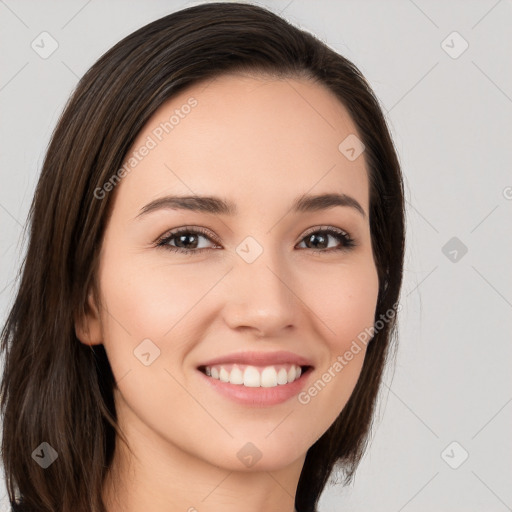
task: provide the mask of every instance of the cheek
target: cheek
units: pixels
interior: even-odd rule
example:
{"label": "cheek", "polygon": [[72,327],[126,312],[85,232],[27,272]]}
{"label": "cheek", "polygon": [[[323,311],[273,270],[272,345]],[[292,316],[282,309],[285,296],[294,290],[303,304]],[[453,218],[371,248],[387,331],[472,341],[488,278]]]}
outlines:
{"label": "cheek", "polygon": [[[104,253],[100,276],[102,291],[108,306],[107,324],[115,318],[115,328],[123,327],[125,332],[133,333],[133,342],[148,338],[162,339],[172,331],[174,336],[182,331],[194,309],[226,271],[216,266],[209,266],[206,261],[195,264],[173,265],[163,262],[162,253],[149,258],[141,254],[133,254],[128,257],[129,251],[116,250],[116,245],[111,245],[110,250]],[[313,267],[301,267],[293,280],[296,287],[294,291],[304,303],[296,306],[309,310],[321,337],[326,340],[333,350],[344,351],[344,347],[361,332],[373,325],[378,289],[378,276],[372,259],[365,254],[346,263],[316,262]]]}
{"label": "cheek", "polygon": [[141,336],[160,340],[172,331],[179,331],[183,319],[186,323],[187,315],[193,312],[194,305],[208,292],[215,280],[201,280],[191,267],[186,269],[182,267],[161,265],[156,265],[141,258],[134,258],[123,262],[119,261],[103,274],[102,281],[103,292],[109,306],[111,315],[130,332],[137,337]]}
{"label": "cheek", "polygon": [[347,403],[358,380],[366,353],[366,343],[370,338],[367,333],[374,324],[375,312],[378,293],[378,276],[374,263],[369,260],[361,265],[341,266],[328,276],[318,271],[314,280],[314,294],[308,294],[308,306],[318,315],[320,327],[326,350],[321,367],[317,369],[316,379],[299,397],[299,402],[311,411],[310,418],[321,413],[328,424],[333,422]]}
{"label": "cheek", "polygon": [[[131,371],[130,380],[143,377],[154,390],[158,387],[156,374],[165,367],[170,367],[190,340],[194,340],[194,331],[197,327],[197,308],[201,306],[201,299],[218,280],[218,276],[200,278],[190,265],[176,266],[155,261],[142,254],[130,254],[130,249],[122,250],[120,245],[110,244],[102,256],[102,262],[99,275],[103,300],[105,304],[102,314],[104,344],[113,373],[118,380]],[[137,358],[137,350],[139,346],[153,350],[156,357],[149,367],[145,367]],[[148,338],[155,346],[150,344],[140,345]],[[156,370],[151,372],[145,371],[149,369]]]}
{"label": "cheek", "polygon": [[365,260],[353,265],[332,266],[329,272],[316,272],[310,278],[303,280],[304,288],[303,296],[307,297],[308,305],[318,318],[324,329],[324,337],[333,352],[344,352],[351,343],[359,334],[373,325],[378,293],[378,275],[374,264],[369,260]]}

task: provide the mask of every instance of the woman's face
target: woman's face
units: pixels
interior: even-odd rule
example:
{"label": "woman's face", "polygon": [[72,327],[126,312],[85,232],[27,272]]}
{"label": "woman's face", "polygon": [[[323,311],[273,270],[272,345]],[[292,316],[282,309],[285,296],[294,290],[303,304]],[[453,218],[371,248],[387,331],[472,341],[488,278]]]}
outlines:
{"label": "woman's face", "polygon": [[[234,471],[273,470],[294,464],[302,465],[307,449],[328,429],[346,404],[356,384],[366,353],[361,342],[359,352],[350,348],[359,334],[373,325],[378,289],[378,278],[372,252],[369,224],[369,187],[364,151],[360,156],[356,127],[339,100],[320,85],[304,80],[228,75],[188,88],[159,109],[139,135],[126,160],[103,241],[99,270],[102,307],[88,318],[88,335],[81,334],[82,342],[104,344],[118,387],[115,391],[116,412],[122,429],[147,463],[178,454]],[[293,357],[263,365],[251,356],[243,365],[216,365],[219,377],[245,379],[248,385],[224,383],[198,369],[213,359],[221,361],[248,351],[270,355],[283,351],[302,357],[311,367],[293,384],[275,384],[275,378],[293,378]],[[217,209],[180,208],[162,199],[169,196],[214,197],[230,203],[236,214]],[[298,197],[341,193],[352,198],[343,206],[294,209]],[[264,373],[265,387],[252,387],[250,379],[269,367]],[[169,233],[187,225],[187,232],[171,237]],[[347,244],[343,231],[353,240],[354,246]]]}

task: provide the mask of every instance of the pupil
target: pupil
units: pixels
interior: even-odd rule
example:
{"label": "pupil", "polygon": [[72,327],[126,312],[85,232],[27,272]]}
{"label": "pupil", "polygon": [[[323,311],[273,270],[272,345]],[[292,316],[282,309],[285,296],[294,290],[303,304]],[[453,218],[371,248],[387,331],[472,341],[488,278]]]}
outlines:
{"label": "pupil", "polygon": [[[313,247],[319,247],[321,244],[322,248],[326,248],[327,237],[321,234],[312,234],[308,239],[308,247],[310,243]],[[178,236],[178,246],[182,246],[184,244],[185,246],[190,245],[185,242],[189,238],[193,238],[196,236],[193,234],[183,234]],[[192,242],[193,247],[195,248],[197,244],[197,239],[195,244]],[[319,239],[321,241],[315,241],[315,239]],[[188,246],[184,248],[189,248]]]}
{"label": "pupil", "polygon": [[[178,239],[181,245],[184,239],[191,238],[192,238],[196,235],[190,234],[183,234],[179,236]],[[185,245],[187,245],[186,242]],[[190,247],[185,247],[188,248]]]}
{"label": "pupil", "polygon": [[[316,247],[318,247],[319,244],[312,241],[316,238],[319,238],[323,240],[324,241],[319,243],[325,245],[326,240],[326,236],[323,235],[313,234],[309,237],[309,241]],[[323,248],[325,248],[324,246]]]}

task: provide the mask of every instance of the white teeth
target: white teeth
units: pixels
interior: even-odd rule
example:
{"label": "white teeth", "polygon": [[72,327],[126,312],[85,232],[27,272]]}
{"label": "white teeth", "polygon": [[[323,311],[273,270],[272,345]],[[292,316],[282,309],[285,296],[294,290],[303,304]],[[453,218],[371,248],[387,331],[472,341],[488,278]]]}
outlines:
{"label": "white teeth", "polygon": [[[277,384],[281,385],[289,383],[288,382],[288,374],[286,370],[286,368],[281,368],[277,374]],[[291,381],[295,380],[293,379],[289,380]]]}
{"label": "white teeth", "polygon": [[238,367],[234,366],[230,374],[229,381],[231,384],[235,384],[240,385],[244,383],[244,377],[241,370]]}
{"label": "white teeth", "polygon": [[262,368],[258,368],[254,366],[235,365],[218,365],[209,367],[205,367],[205,374],[215,379],[237,385],[243,385],[247,387],[275,387],[279,385],[284,385],[298,379],[301,374],[301,367],[296,365],[278,365],[277,367],[269,366]]}
{"label": "white teeth", "polygon": [[222,366],[219,373],[219,377],[222,382],[229,382],[229,374]]}
{"label": "white teeth", "polygon": [[273,367],[265,367],[261,374],[261,387],[273,387],[277,386],[278,382],[277,381],[277,372],[275,368]]}
{"label": "white teeth", "polygon": [[248,366],[245,370],[244,372],[244,376],[243,385],[247,387],[260,387],[260,375],[258,371],[255,367]]}

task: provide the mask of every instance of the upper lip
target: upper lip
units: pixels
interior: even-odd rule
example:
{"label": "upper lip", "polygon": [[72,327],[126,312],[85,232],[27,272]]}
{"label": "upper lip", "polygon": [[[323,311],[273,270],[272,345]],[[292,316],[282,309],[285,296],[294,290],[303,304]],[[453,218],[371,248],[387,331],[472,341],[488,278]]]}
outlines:
{"label": "upper lip", "polygon": [[209,360],[198,366],[200,367],[227,364],[240,364],[260,366],[269,366],[281,364],[294,364],[300,366],[312,366],[312,362],[308,359],[304,357],[288,351],[265,352],[245,351],[244,352],[232,353]]}

